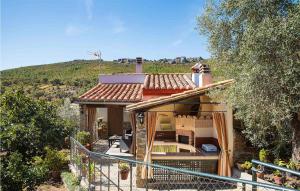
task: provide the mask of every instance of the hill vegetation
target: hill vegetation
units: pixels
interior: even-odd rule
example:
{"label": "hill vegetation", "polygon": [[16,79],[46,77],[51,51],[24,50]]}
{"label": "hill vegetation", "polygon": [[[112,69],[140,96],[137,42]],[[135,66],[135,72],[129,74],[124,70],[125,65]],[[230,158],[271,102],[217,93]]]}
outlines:
{"label": "hill vegetation", "polygon": [[[135,64],[123,64],[107,61],[102,62],[100,67],[98,60],[75,60],[73,61],[44,65],[23,67],[14,69],[5,70],[1,72],[1,91],[2,93],[8,89],[15,89],[20,88],[27,93],[26,94],[36,98],[51,101],[58,101],[67,97],[72,98],[76,97],[95,85],[98,81],[98,77],[99,73],[107,74],[120,73],[133,73],[135,70]],[[161,63],[145,62],[143,66],[144,73],[186,73],[190,72],[190,67],[195,63],[181,64],[173,64]]]}

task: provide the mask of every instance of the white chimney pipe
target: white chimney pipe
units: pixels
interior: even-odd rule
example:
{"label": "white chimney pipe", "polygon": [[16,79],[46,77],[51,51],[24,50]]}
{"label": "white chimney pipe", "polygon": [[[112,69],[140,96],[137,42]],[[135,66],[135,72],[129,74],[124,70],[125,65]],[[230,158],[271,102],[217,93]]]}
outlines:
{"label": "white chimney pipe", "polygon": [[200,63],[196,63],[191,69],[192,69],[192,80],[195,84],[198,87],[202,87],[208,85],[212,83],[212,76],[208,65],[203,64],[199,62]]}

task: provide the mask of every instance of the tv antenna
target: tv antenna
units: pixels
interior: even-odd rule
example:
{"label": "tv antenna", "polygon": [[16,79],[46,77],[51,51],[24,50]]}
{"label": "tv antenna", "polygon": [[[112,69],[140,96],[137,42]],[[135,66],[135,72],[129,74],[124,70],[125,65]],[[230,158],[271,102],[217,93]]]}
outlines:
{"label": "tv antenna", "polygon": [[88,53],[94,57],[96,57],[99,61],[99,73],[101,73],[101,63],[102,59],[101,58],[102,54],[100,50],[98,51],[91,52],[91,51]]}

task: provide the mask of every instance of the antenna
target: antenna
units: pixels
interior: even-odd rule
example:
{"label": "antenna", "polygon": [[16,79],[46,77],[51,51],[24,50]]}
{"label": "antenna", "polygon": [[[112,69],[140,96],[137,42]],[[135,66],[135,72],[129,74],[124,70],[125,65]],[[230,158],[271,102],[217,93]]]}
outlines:
{"label": "antenna", "polygon": [[90,50],[89,54],[97,58],[98,60],[99,58],[99,73],[101,73],[101,64],[102,58],[101,60],[102,53],[99,49],[98,51],[91,52]]}

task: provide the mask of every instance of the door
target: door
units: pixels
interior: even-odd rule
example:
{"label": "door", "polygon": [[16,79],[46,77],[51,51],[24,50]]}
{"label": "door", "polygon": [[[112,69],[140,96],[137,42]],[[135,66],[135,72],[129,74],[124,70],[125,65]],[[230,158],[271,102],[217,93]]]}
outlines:
{"label": "door", "polygon": [[112,106],[108,107],[108,132],[109,136],[115,135],[119,135],[122,136],[123,134],[123,107],[117,106]]}

